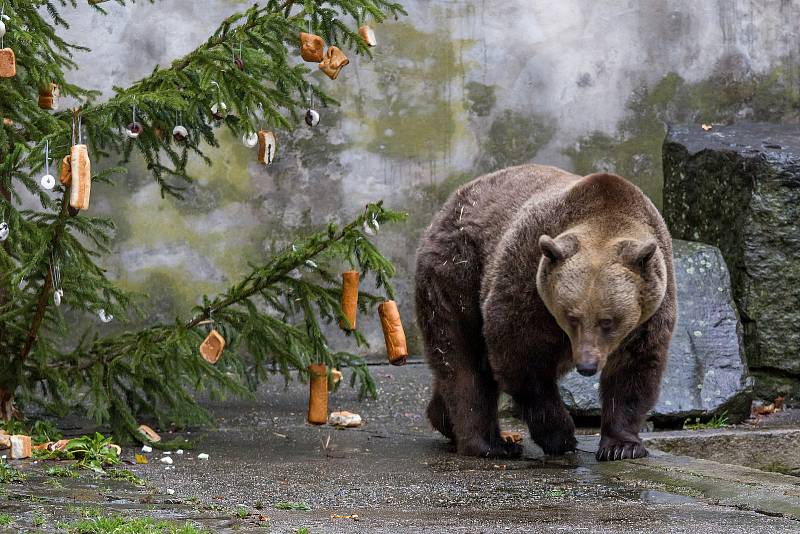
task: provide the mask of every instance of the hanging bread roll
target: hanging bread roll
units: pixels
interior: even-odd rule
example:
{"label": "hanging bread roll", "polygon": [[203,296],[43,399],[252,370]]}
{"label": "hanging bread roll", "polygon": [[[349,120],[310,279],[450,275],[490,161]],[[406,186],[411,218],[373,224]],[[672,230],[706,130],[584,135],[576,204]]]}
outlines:
{"label": "hanging bread roll", "polygon": [[69,156],[64,156],[64,159],[61,160],[61,174],[58,175],[58,181],[63,185],[67,187],[72,180],[72,163],[69,158]]}
{"label": "hanging bread roll", "polygon": [[406,343],[406,339],[397,306],[395,301],[388,300],[379,305],[379,312],[382,328],[384,333],[385,341],[389,362],[393,365],[405,365],[408,354]]}
{"label": "hanging bread roll", "polygon": [[310,375],[310,391],[307,421],[312,424],[322,425],[327,423],[328,417],[328,387],[327,368],[325,364],[313,364],[308,367]]}
{"label": "hanging bread roll", "polygon": [[377,42],[374,30],[368,25],[364,23],[359,29],[359,34],[369,47],[373,47],[377,45]]}
{"label": "hanging bread roll", "polygon": [[14,51],[10,48],[0,49],[0,78],[10,78],[16,76],[16,60]]}
{"label": "hanging bread roll", "polygon": [[350,331],[355,330],[357,314],[359,287],[359,273],[355,271],[342,272],[342,284],[341,307],[344,315],[346,319],[340,321],[339,325],[343,330]]}
{"label": "hanging bread roll", "polygon": [[262,130],[258,132],[258,138],[259,150],[258,161],[265,165],[269,165],[273,162],[277,146],[275,135],[270,131]]}
{"label": "hanging bread roll", "polygon": [[91,166],[88,153],[88,147],[82,144],[71,146],[70,160],[71,166],[71,179],[70,206],[79,210],[84,210],[88,209],[89,205],[91,186]]}
{"label": "hanging bread roll", "polygon": [[212,330],[204,340],[200,347],[200,352],[204,359],[214,365],[219,359],[223,352],[226,343],[224,338],[216,330]]}
{"label": "hanging bread roll", "polygon": [[324,40],[320,37],[311,33],[300,32],[300,44],[301,56],[305,61],[310,62],[318,63],[322,61],[324,56]]}
{"label": "hanging bread roll", "polygon": [[69,206],[78,210],[86,210],[89,206],[91,187],[91,165],[88,154],[88,147],[82,144],[71,146],[70,163],[70,179],[71,185]]}
{"label": "hanging bread roll", "polygon": [[328,49],[325,57],[318,67],[333,80],[336,80],[342,68],[349,64],[349,60],[342,50],[335,46],[330,46]]}

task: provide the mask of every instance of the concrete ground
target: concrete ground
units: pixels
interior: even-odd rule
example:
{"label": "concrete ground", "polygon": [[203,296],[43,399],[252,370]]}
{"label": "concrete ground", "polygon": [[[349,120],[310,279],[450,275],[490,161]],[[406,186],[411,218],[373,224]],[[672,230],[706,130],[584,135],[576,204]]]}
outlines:
{"label": "concrete ground", "polygon": [[[346,385],[331,397],[331,408],[359,412],[366,421],[362,429],[339,430],[305,424],[307,385],[294,383],[285,388],[279,379],[261,390],[256,401],[234,401],[213,405],[220,428],[183,436],[197,443],[182,455],[172,452],[172,467],[157,461],[162,455],[158,450],[148,454],[150,464],[127,466],[150,483],[144,488],[83,474],[80,479],[58,479],[62,487],[55,487],[42,472],[42,465],[18,465],[30,477],[25,483],[0,485],[0,511],[15,518],[11,529],[26,531],[38,519],[41,529],[55,531],[59,521],[70,521],[73,516],[110,513],[194,521],[214,531],[258,531],[293,532],[304,527],[311,532],[480,532],[651,533],[748,532],[771,533],[800,532],[800,478],[658,452],[643,460],[597,464],[593,455],[598,438],[592,435],[581,436],[578,453],[561,458],[543,458],[540,451],[527,440],[525,458],[513,462],[457,457],[444,439],[430,429],[422,414],[429,394],[428,371],[422,364],[403,367],[372,366],[380,391],[379,400],[360,402]],[[276,503],[305,503],[310,510],[278,510]],[[509,420],[504,428],[523,431],[519,422]],[[130,460],[138,449],[125,449],[123,456]],[[209,453],[209,460],[197,460],[200,452]]]}

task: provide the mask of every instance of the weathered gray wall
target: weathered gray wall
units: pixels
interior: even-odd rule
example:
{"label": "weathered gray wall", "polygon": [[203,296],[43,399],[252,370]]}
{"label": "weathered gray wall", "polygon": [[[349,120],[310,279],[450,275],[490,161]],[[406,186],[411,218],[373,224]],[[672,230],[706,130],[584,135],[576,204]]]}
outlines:
{"label": "weathered gray wall", "polygon": [[[341,108],[322,110],[323,124],[313,132],[302,126],[294,132],[280,132],[281,152],[277,164],[267,169],[256,164],[254,154],[232,138],[212,154],[213,168],[193,167],[198,179],[186,201],[161,200],[157,188],[136,165],[117,188],[93,192],[94,209],[115,213],[120,229],[109,267],[123,286],[151,293],[153,318],[169,319],[187,310],[201,292],[218,290],[247,270],[247,262],[261,259],[270,243],[334,218],[347,219],[369,201],[383,198],[389,206],[407,209],[412,216],[406,225],[383,232],[378,238],[398,265],[401,310],[413,336],[412,265],[417,238],[438,206],[456,186],[485,171],[532,160],[578,171],[611,170],[629,177],[660,203],[662,121],[706,122],[738,119],[799,120],[800,2],[793,0],[539,0],[406,0],[409,17],[377,27],[379,43],[373,62],[356,58],[337,82],[322,82],[343,104]],[[77,58],[83,68],[72,78],[108,93],[113,85],[127,84],[198,45],[225,15],[251,3],[229,0],[163,1],[123,8],[107,3],[111,16],[103,17],[82,6],[72,20],[69,38],[94,50]],[[381,347],[373,320],[370,337]]]}

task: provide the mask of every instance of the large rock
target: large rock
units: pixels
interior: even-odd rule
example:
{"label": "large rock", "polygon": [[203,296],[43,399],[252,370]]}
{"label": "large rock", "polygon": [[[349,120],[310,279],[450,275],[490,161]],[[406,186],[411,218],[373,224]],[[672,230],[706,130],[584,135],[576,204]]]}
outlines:
{"label": "large rock", "polygon": [[[739,420],[749,414],[751,385],[741,340],[741,329],[732,296],[729,276],[724,259],[716,247],[674,239],[674,263],[677,283],[678,317],[660,395],[652,415],[655,420],[681,420],[691,417],[727,411],[731,419]],[[582,377],[573,371],[561,380],[562,398],[572,413],[579,416],[595,416],[600,414],[599,377]]]}
{"label": "large rock", "polygon": [[[716,127],[707,133],[698,127],[671,127],[664,145],[664,215],[673,237],[711,243],[720,248],[731,271],[733,294],[743,323],[745,348],[749,365],[755,375],[770,380],[759,380],[759,385],[769,386],[786,379],[797,388],[800,384],[800,241],[800,125],[744,124]],[[765,386],[759,393],[772,395],[779,393]]]}

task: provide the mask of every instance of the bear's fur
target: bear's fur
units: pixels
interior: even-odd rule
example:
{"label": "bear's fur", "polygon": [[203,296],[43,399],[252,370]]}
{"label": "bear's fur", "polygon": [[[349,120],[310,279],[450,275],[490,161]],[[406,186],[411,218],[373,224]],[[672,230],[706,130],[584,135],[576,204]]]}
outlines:
{"label": "bear's fur", "polygon": [[454,441],[460,454],[481,456],[516,456],[522,448],[501,441],[497,413],[498,392],[508,392],[520,407],[533,439],[548,454],[559,454],[575,449],[574,424],[560,397],[557,379],[574,366],[587,376],[601,369],[602,416],[599,461],[646,456],[638,434],[647,413],[656,401],[676,315],[675,288],[670,237],[659,212],[638,188],[617,175],[597,174],[581,177],[550,166],[526,165],[483,176],[461,187],[450,197],[423,236],[417,255],[416,302],[418,319],[433,377],[433,395],[426,413],[435,428]]}

